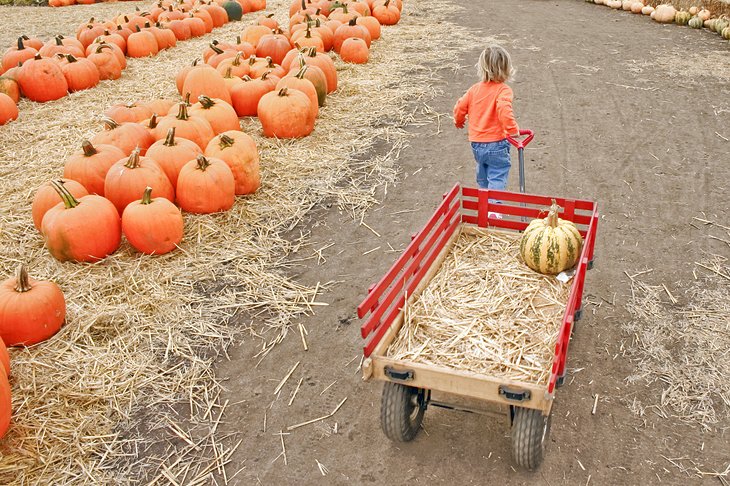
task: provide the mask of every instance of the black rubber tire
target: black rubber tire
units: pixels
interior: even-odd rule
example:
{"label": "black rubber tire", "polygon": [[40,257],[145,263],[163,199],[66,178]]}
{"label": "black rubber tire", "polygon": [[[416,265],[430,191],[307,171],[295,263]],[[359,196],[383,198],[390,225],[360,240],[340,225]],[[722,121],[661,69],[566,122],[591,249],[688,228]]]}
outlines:
{"label": "black rubber tire", "polygon": [[520,467],[532,471],[538,468],[542,462],[549,435],[550,427],[550,416],[544,416],[540,410],[531,409],[520,407],[514,407],[514,413],[511,432],[512,440],[513,457],[515,461]]}
{"label": "black rubber tire", "polygon": [[418,401],[419,389],[391,382],[385,382],[382,395],[381,406],[381,426],[385,435],[392,441],[401,442],[408,442],[415,438],[421,425],[426,407]]}

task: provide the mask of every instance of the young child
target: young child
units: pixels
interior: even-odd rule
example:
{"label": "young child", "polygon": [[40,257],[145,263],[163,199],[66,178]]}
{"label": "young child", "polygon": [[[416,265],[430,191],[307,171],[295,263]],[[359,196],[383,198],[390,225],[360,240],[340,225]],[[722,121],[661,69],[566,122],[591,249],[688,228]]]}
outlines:
{"label": "young child", "polygon": [[509,53],[499,45],[489,45],[480,55],[476,68],[482,81],[473,85],[457,102],[454,108],[454,119],[456,128],[463,128],[467,115],[469,123],[468,133],[477,166],[477,183],[480,188],[496,189],[500,190],[506,188],[510,166],[510,144],[506,139],[507,135],[517,136],[520,132],[512,110],[512,89],[504,83],[514,74]]}

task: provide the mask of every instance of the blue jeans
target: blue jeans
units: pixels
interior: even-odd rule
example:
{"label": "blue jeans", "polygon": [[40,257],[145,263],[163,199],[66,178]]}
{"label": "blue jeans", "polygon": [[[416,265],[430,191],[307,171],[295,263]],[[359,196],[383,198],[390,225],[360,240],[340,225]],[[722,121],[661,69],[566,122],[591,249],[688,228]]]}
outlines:
{"label": "blue jeans", "polygon": [[494,189],[501,190],[506,189],[509,172],[511,166],[510,159],[510,146],[508,141],[505,139],[497,142],[471,142],[473,153],[476,160],[476,179],[479,187],[485,189]]}

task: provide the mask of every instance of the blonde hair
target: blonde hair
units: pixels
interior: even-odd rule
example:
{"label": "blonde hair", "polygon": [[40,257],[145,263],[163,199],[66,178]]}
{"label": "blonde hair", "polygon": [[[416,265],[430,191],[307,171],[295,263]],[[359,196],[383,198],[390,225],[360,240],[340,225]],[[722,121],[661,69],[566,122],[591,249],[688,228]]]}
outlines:
{"label": "blonde hair", "polygon": [[508,52],[502,47],[498,45],[490,45],[483,50],[476,65],[478,74],[483,82],[487,82],[491,81],[498,82],[504,82],[510,79],[514,75],[515,70],[512,66],[511,58]]}

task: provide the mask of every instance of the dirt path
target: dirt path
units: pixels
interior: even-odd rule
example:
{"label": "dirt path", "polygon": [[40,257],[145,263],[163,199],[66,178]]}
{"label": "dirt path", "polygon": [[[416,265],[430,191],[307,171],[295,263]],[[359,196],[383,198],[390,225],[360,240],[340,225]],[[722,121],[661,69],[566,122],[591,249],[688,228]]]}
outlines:
{"label": "dirt path", "polygon": [[[359,323],[353,313],[369,285],[385,272],[397,255],[389,248],[402,249],[454,182],[473,183],[473,162],[464,133],[453,130],[449,119],[413,130],[412,146],[401,154],[403,180],[365,220],[380,236],[331,209],[312,227],[312,246],[300,252],[303,259],[322,247],[322,259],[305,260],[299,277],[308,284],[333,282],[313,317],[301,321],[309,331],[307,353],[295,331],[255,369],[255,341],[233,350],[230,361],[220,362],[218,376],[227,380],[229,407],[224,431],[239,431],[244,441],[232,460],[246,468],[235,479],[241,484],[310,484],[419,483],[444,484],[634,484],[647,483],[686,484],[693,481],[663,458],[690,457],[708,469],[723,470],[728,460],[728,439],[719,432],[701,433],[673,419],[634,416],[627,407],[635,398],[646,405],[660,401],[656,387],[627,386],[623,380],[633,372],[621,349],[629,343],[619,328],[630,317],[623,306],[630,292],[625,274],[653,268],[647,279],[675,290],[679,282],[692,278],[691,263],[701,252],[721,249],[689,226],[692,216],[726,217],[730,204],[728,193],[730,149],[728,123],[730,116],[730,82],[722,68],[702,67],[702,60],[730,60],[730,48],[718,36],[667,26],[579,1],[460,2],[469,12],[456,14],[465,27],[499,39],[512,53],[519,72],[514,84],[518,121],[538,134],[527,155],[527,191],[597,199],[602,214],[595,269],[588,275],[587,292],[598,305],[588,306],[572,343],[567,384],[558,393],[553,415],[551,441],[543,467],[533,475],[511,467],[508,422],[455,412],[428,410],[422,432],[414,442],[400,445],[389,442],[379,429],[380,385],[362,383],[357,368],[360,357]],[[455,52],[465,69],[458,73],[436,71],[434,83],[445,92],[431,107],[448,115],[455,100],[473,81],[472,67],[481,45],[470,52]],[[287,463],[279,455],[282,449],[279,430],[328,413],[346,396],[347,401],[334,417],[284,435]],[[272,391],[296,362],[300,363],[277,398]],[[600,395],[596,415],[591,415],[594,394]],[[287,405],[300,378],[302,383],[292,404]],[[408,7],[404,22],[418,11]],[[516,188],[515,170],[509,187]],[[318,463],[327,471],[324,479]]]}

